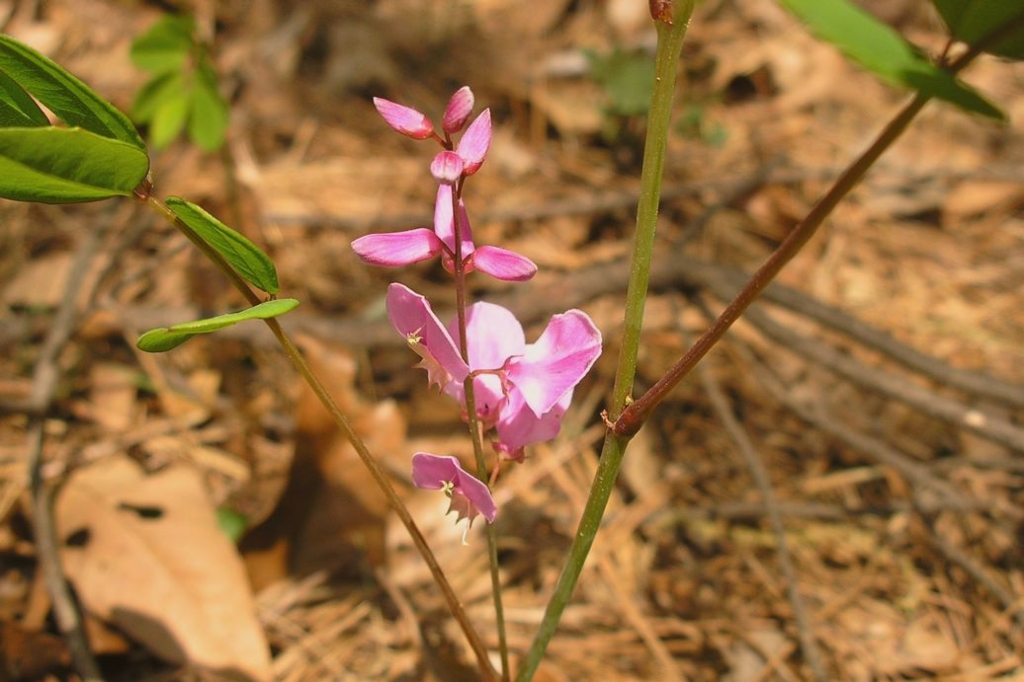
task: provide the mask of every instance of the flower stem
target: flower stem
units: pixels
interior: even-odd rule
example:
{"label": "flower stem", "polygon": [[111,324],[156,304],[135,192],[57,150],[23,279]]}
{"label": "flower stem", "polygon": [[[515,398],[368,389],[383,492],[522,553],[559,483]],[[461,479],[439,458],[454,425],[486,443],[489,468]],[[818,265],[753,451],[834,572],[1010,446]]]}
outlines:
{"label": "flower stem", "polygon": [[[641,189],[627,295],[623,334],[610,412],[613,419],[621,413],[630,396],[635,376],[640,335],[649,278],[661,184],[676,77],[677,64],[694,4],[694,0],[678,0],[668,12],[668,22],[663,14],[656,18],[658,40],[655,61],[655,75],[641,177]],[[516,681],[523,682],[532,679],[572,594],[597,533],[620,468],[626,446],[631,436],[622,436],[608,430],[596,474],[566,562],[538,630],[517,674]]]}
{"label": "flower stem", "polygon": [[[462,250],[462,230],[469,227],[460,225],[460,202],[463,184],[461,180],[452,191],[452,206],[454,241],[454,273],[460,351],[462,359],[469,367],[469,351],[467,325],[466,275]],[[486,532],[490,573],[501,664],[501,680],[507,682],[510,670],[497,547],[497,537],[493,524],[486,523]],[[475,375],[471,371],[464,381],[464,391],[468,425],[473,447],[478,478],[486,483],[490,480],[483,450],[482,431],[475,405]]]}
{"label": "flower stem", "polygon": [[[389,479],[326,389],[275,317],[264,320],[295,368],[310,387],[370,472],[408,532],[444,596],[454,617],[459,624],[470,646],[473,650],[484,679],[497,680],[498,674],[491,665],[485,645],[476,631],[421,532]],[[153,196],[148,196],[145,200],[148,205],[166,218],[203,252],[226,276],[252,306],[262,301],[222,255],[175,215],[167,206]]]}

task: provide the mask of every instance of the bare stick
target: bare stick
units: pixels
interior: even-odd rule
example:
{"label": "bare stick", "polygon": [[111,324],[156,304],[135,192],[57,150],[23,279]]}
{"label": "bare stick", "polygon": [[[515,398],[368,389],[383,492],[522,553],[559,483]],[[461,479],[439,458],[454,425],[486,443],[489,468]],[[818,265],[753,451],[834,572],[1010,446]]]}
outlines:
{"label": "bare stick", "polygon": [[31,409],[28,430],[28,462],[29,484],[32,502],[32,523],[39,558],[49,593],[53,603],[53,612],[58,627],[67,640],[76,670],[87,682],[94,682],[102,679],[97,663],[91,653],[80,614],[64,575],[60,560],[57,532],[52,513],[50,491],[42,475],[43,453],[43,416],[51,405],[59,374],[57,357],[72,333],[76,317],[76,309],[84,279],[99,247],[101,231],[97,230],[88,232],[71,267],[61,301],[40,351],[33,373],[33,384],[29,405]]}
{"label": "bare stick", "polygon": [[797,578],[787,544],[783,519],[767,472],[746,432],[735,416],[727,399],[713,375],[708,363],[699,365],[701,379],[705,390],[717,415],[742,456],[760,492],[776,541],[779,568],[787,585],[787,594],[793,613],[801,650],[816,680],[823,682],[830,679],[818,648],[811,623],[799,592]]}
{"label": "bare stick", "polygon": [[829,370],[855,383],[900,401],[930,416],[969,430],[985,438],[1017,451],[1024,451],[1024,430],[1009,421],[912,383],[899,376],[870,367],[828,345],[796,333],[777,323],[760,309],[752,308],[747,311],[746,319],[788,351],[810,361],[818,363]]}

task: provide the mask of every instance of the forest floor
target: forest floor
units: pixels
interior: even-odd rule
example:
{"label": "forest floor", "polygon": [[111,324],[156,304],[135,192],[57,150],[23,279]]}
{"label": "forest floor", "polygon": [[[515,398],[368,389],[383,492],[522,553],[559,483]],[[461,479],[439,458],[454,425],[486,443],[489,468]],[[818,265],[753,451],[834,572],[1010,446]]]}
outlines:
{"label": "forest floor", "polygon": [[[604,525],[537,680],[1009,680],[1024,673],[1024,66],[982,57],[963,76],[1010,116],[1001,126],[932,102],[767,292],[632,441]],[[0,204],[0,680],[78,679],[44,576],[45,552],[36,535],[42,490],[53,492],[55,542],[85,613],[90,642],[106,679],[476,680],[475,660],[402,526],[266,330],[253,321],[155,356],[134,349],[142,330],[241,308],[241,298],[182,236],[135,201],[69,206]],[[498,646],[481,520],[464,545],[439,493],[412,488],[408,460],[417,451],[473,456],[456,404],[432,390],[383,311],[386,285],[399,280],[451,311],[449,280],[437,262],[394,271],[366,267],[348,246],[360,234],[430,225],[435,186],[427,171],[434,149],[389,131],[370,101],[379,95],[439,117],[451,92],[467,83],[496,122],[491,154],[465,191],[476,242],[518,250],[541,267],[528,284],[474,279],[471,294],[512,308],[534,340],[551,315],[576,307],[588,312],[605,335],[604,353],[577,393],[560,435],[502,473],[496,491],[503,596],[512,660],[528,648],[558,575],[595,471],[618,346],[642,150],[643,118],[623,113],[654,41],[646,4],[637,0],[378,0],[372,3],[280,0],[196,1],[200,30],[214,36],[215,61],[232,108],[228,144],[211,155],[181,139],[154,156],[155,195],[186,197],[236,227],[273,255],[284,295],[303,302],[282,321],[393,478],[486,644]],[[684,50],[636,388],[649,387],[710,323],[741,284],[907,99],[819,42],[772,0],[707,0],[696,11]],[[158,4],[94,0],[0,2],[3,31],[42,50],[125,111],[147,76],[129,61],[129,43],[162,15]],[[942,25],[924,0],[870,3],[901,33],[934,54],[943,48]],[[41,429],[19,409],[53,375]],[[252,529],[235,546],[213,519],[241,519]],[[28,476],[35,449],[43,458],[41,489]]]}

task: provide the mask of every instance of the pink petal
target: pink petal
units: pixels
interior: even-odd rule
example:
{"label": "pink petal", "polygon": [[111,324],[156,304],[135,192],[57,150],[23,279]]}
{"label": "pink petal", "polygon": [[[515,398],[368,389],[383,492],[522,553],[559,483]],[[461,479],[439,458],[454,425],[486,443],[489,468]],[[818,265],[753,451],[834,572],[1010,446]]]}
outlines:
{"label": "pink petal", "polygon": [[437,154],[432,161],[430,168],[431,173],[436,181],[443,185],[454,185],[462,175],[464,166],[463,161],[459,155],[452,151],[445,150]]}
{"label": "pink petal", "polygon": [[[469,307],[466,312],[467,324],[468,358],[471,369],[501,369],[510,357],[523,355],[527,350],[524,331],[520,323],[511,311],[499,305],[487,302],[477,302]],[[457,321],[453,319],[452,326],[456,325]]]}
{"label": "pink petal", "polygon": [[427,299],[401,284],[394,283],[389,286],[387,296],[387,307],[389,318],[397,331],[408,339],[417,341],[414,349],[423,359],[431,380],[444,386],[450,381],[455,381],[461,384],[469,373],[469,368],[462,359],[455,342],[433,312]]}
{"label": "pink petal", "polygon": [[450,456],[440,456],[422,452],[418,452],[412,458],[412,479],[416,487],[427,489],[441,489],[450,484],[452,497],[452,509],[459,512],[458,520],[469,518],[471,523],[476,514],[482,514],[489,523],[495,520],[497,513],[497,507],[486,484],[465,471],[457,458]]}
{"label": "pink petal", "polygon": [[432,258],[442,251],[441,242],[431,229],[418,228],[413,230],[391,233],[381,233],[366,235],[353,241],[351,247],[364,262],[373,265],[391,267],[407,265]]}
{"label": "pink petal", "polygon": [[522,395],[525,402],[537,417],[544,415],[571,389],[584,377],[601,353],[601,334],[590,318],[580,310],[571,310],[563,314],[554,316],[536,343],[529,345],[521,358],[514,358],[509,362],[508,378]]}
{"label": "pink petal", "polygon": [[442,127],[445,132],[451,134],[459,131],[464,127],[474,106],[474,96],[469,86],[463,86],[452,95],[445,110],[442,122]]}
{"label": "pink petal", "polygon": [[557,436],[563,418],[571,402],[573,392],[570,388],[551,409],[539,417],[523,402],[521,394],[514,391],[496,426],[498,438],[494,445],[506,458],[521,462],[524,454],[523,450],[526,445],[549,440]]}
{"label": "pink petal", "polygon": [[498,279],[506,281],[527,281],[537,272],[537,267],[530,259],[503,248],[484,245],[478,248],[473,253],[471,263],[473,269],[478,270]]}
{"label": "pink petal", "polygon": [[468,176],[476,172],[483,163],[489,149],[492,133],[491,118],[489,109],[485,109],[469,126],[459,141],[456,151],[463,160],[465,166],[463,174]]}
{"label": "pink petal", "polygon": [[[522,355],[526,349],[525,336],[521,325],[512,313],[499,305],[479,301],[467,309],[467,334],[469,366],[472,370],[502,370],[509,357]],[[505,409],[505,395],[500,376],[493,374],[479,375],[474,381],[475,400],[478,416],[488,425],[493,424],[499,413]],[[464,384],[452,382],[444,391],[465,407]],[[457,319],[453,319],[447,330],[454,339],[458,337]]]}
{"label": "pink petal", "polygon": [[430,120],[422,113],[414,109],[380,98],[374,97],[373,102],[377,110],[392,128],[402,134],[417,140],[425,139],[434,135],[434,127]]}

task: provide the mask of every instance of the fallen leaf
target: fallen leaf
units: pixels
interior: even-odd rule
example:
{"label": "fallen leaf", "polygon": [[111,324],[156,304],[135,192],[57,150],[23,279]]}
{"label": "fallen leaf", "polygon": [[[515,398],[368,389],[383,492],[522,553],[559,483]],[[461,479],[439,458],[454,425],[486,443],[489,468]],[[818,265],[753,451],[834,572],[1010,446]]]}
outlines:
{"label": "fallen leaf", "polygon": [[125,455],[100,461],[71,475],[56,502],[57,525],[64,544],[62,554],[65,567],[87,609],[130,635],[161,658],[176,663],[243,675],[251,680],[271,679],[269,653],[243,566],[234,546],[217,525],[215,513],[198,471],[186,465],[174,465],[150,476]]}

